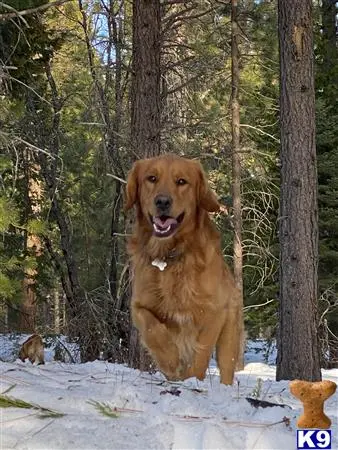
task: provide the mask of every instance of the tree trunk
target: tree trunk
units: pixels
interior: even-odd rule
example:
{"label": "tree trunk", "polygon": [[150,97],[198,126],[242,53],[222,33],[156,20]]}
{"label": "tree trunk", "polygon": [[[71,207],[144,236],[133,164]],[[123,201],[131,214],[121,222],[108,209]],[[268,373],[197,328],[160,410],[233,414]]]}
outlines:
{"label": "tree trunk", "polygon": [[277,369],[277,380],[295,378],[314,381],[321,379],[319,347],[317,329],[317,276],[318,254],[317,179],[315,137],[315,108],[313,58],[312,12],[312,0],[278,0],[278,20],[280,56],[280,110],[281,132],[281,188],[279,229],[280,247],[280,300]]}
{"label": "tree trunk", "polygon": [[54,331],[56,334],[60,334],[60,295],[59,290],[60,289],[56,288],[54,290]]}
{"label": "tree trunk", "polygon": [[[108,143],[107,150],[112,171],[120,178],[124,178],[125,174],[122,166],[120,152],[120,144],[121,126],[123,115],[123,94],[124,96],[122,75],[123,63],[123,53],[122,51],[125,39],[123,22],[125,13],[124,2],[118,2],[118,11],[114,10],[115,2],[110,0],[109,14],[107,19],[109,42],[108,61],[104,91],[104,95],[108,98],[108,93],[112,86],[111,73],[111,54],[114,53],[115,65],[114,89],[115,97],[114,112],[113,116],[106,125],[107,127],[106,134],[108,137]],[[120,257],[119,239],[116,235],[120,230],[122,203],[122,183],[115,179],[115,190],[112,205],[111,236],[111,241],[112,245],[111,252],[109,278],[109,287],[113,303],[117,302],[118,280],[118,264]],[[110,308],[107,320],[110,325],[115,321],[116,315],[114,310]]]}
{"label": "tree trunk", "polygon": [[[36,327],[37,301],[35,289],[37,269],[33,267],[25,267],[24,278],[22,283],[23,291],[23,301],[20,307],[20,312],[18,330],[22,332],[32,333],[36,332],[35,325]],[[41,183],[36,179],[36,175],[40,170],[39,166],[32,163],[29,151],[24,150],[25,180],[26,187],[25,204],[25,222],[32,218],[37,218],[40,213],[41,191],[42,193]],[[28,231],[25,231],[25,251],[29,256],[38,257],[41,253],[41,244],[39,236]]]}
{"label": "tree trunk", "polygon": [[160,29],[161,25],[160,6],[160,1],[156,0],[134,0],[133,5],[133,45],[132,86],[131,91],[132,95],[131,112],[131,141],[133,152],[140,158],[158,155],[160,151],[160,135],[161,113],[160,84],[160,60],[161,40]]}
{"label": "tree trunk", "polygon": [[[111,253],[110,257],[109,280],[109,289],[112,300],[112,304],[115,305],[118,301],[117,297],[118,285],[118,267],[119,259],[120,255],[119,248],[118,236],[116,235],[120,230],[120,219],[122,203],[122,191],[120,182],[116,181],[114,194],[113,201],[113,206],[111,222],[111,229],[110,233],[111,237]],[[112,320],[114,316],[114,312],[110,310],[108,316],[108,321]]]}
{"label": "tree trunk", "polygon": [[[234,229],[233,252],[233,264],[235,283],[241,294],[241,300],[243,306],[243,265],[242,242],[242,219],[241,196],[241,169],[240,146],[240,117],[239,94],[240,71],[239,66],[239,30],[237,20],[238,13],[237,8],[238,4],[237,0],[232,0],[231,19],[231,53],[232,85],[231,100],[232,122],[232,185],[233,207],[233,225]],[[241,352],[237,366],[238,370],[244,369],[244,343],[242,343]]]}
{"label": "tree trunk", "polygon": [[[161,76],[160,69],[161,38],[160,34],[161,28],[160,1],[156,0],[133,0],[133,54],[131,100],[131,139],[132,149],[136,157],[141,158],[156,156],[160,153],[160,136],[161,114],[160,83]],[[131,325],[129,347],[129,364],[133,367],[148,370],[151,366],[151,358],[140,343],[137,330]]]}

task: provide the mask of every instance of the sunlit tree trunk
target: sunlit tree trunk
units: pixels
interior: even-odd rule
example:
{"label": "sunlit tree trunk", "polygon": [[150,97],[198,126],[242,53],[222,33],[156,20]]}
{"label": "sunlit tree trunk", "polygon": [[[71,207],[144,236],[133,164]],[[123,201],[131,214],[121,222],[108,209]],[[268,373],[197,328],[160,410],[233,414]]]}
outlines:
{"label": "sunlit tree trunk", "polygon": [[58,289],[54,289],[54,332],[57,334],[61,333],[60,332],[60,293]]}
{"label": "sunlit tree trunk", "polygon": [[[23,300],[20,307],[19,330],[23,332],[34,333],[37,310],[37,301],[35,288],[37,272],[37,268],[31,265],[25,268],[24,277],[22,284],[23,288]],[[39,166],[32,164],[29,155],[29,150],[25,154],[25,162],[26,194],[25,198],[26,222],[30,219],[38,217],[40,212],[41,196],[41,185],[36,176],[39,171]],[[41,254],[41,242],[39,236],[29,231],[25,231],[25,251],[30,257],[35,258]]]}
{"label": "sunlit tree trunk", "polygon": [[[232,120],[231,124],[232,128],[232,185],[233,207],[233,225],[234,229],[233,252],[233,265],[235,281],[237,287],[241,294],[241,300],[243,305],[243,261],[242,238],[242,218],[241,195],[241,168],[240,145],[240,116],[239,93],[240,72],[239,63],[239,40],[238,13],[238,4],[237,0],[232,0],[231,19],[231,67],[232,81],[231,102]],[[239,369],[244,368],[244,344],[242,341],[241,353],[237,367]]]}

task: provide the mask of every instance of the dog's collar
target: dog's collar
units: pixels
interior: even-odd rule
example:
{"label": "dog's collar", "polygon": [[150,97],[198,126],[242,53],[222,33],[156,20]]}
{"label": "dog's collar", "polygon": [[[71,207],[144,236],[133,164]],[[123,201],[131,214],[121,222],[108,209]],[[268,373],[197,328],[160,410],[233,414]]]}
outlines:
{"label": "dog's collar", "polygon": [[182,254],[175,248],[174,248],[164,257],[160,259],[161,258],[156,258],[151,262],[152,266],[157,267],[160,271],[164,271],[168,264],[168,262],[172,261],[180,256]]}

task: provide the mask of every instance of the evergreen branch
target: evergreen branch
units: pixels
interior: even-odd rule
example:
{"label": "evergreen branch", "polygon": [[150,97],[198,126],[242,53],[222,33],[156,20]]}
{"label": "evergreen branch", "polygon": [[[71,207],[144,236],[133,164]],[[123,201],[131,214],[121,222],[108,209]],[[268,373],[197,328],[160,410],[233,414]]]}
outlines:
{"label": "evergreen branch", "polygon": [[[33,92],[39,99],[50,106],[51,106],[50,102],[44,98],[34,89],[30,86],[18,79],[6,73],[2,73],[2,77],[6,79],[12,80],[21,85],[25,87],[29,90]],[[0,22],[1,20],[1,14],[0,16]]]}
{"label": "evergreen branch", "polygon": [[48,408],[45,408],[35,404],[27,402],[23,400],[10,397],[6,395],[0,395],[0,408],[8,408],[12,407],[26,409],[32,409],[38,411],[38,418],[54,418],[63,417],[65,413],[61,413]]}
{"label": "evergreen branch", "polygon": [[35,145],[15,135],[14,140],[25,145],[31,149],[45,154],[49,157],[54,160],[55,158],[55,156],[46,150],[43,149],[38,147]]}
{"label": "evergreen branch", "polygon": [[11,10],[13,12],[5,13],[1,13],[0,16],[0,21],[5,21],[16,17],[20,17],[41,12],[51,7],[56,7],[73,0],[58,0],[53,2],[41,5],[37,7],[18,11],[6,4],[2,2],[0,2],[0,6]]}
{"label": "evergreen branch", "polygon": [[16,399],[5,395],[0,395],[0,407],[5,408],[12,407],[30,409],[36,409],[33,405],[20,399]]}
{"label": "evergreen branch", "polygon": [[112,406],[106,403],[91,400],[87,402],[87,403],[95,407],[95,409],[103,415],[104,415],[111,418],[118,418],[121,416],[116,412],[116,408],[112,408]]}
{"label": "evergreen branch", "polygon": [[16,384],[14,384],[10,386],[1,393],[1,395],[7,394],[9,392],[16,387]]}

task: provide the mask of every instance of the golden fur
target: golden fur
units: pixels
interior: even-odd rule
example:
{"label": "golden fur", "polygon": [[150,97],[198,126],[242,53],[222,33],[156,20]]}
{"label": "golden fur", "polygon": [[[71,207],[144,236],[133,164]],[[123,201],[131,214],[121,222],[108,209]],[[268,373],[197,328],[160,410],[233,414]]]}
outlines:
{"label": "golden fur", "polygon": [[19,353],[19,357],[24,363],[27,357],[31,363],[37,362],[39,364],[44,364],[44,347],[42,339],[39,335],[34,334],[28,338],[22,345]]}
{"label": "golden fur", "polygon": [[[136,222],[134,232],[128,244],[128,250],[132,260],[133,270],[132,319],[140,334],[142,342],[149,351],[159,367],[169,379],[183,379],[193,376],[204,379],[213,348],[216,346],[217,361],[220,371],[222,384],[231,384],[239,354],[243,330],[242,311],[239,293],[235,286],[233,277],[223,260],[220,243],[220,236],[207,212],[217,212],[220,206],[215,195],[209,186],[201,165],[195,161],[172,155],[165,155],[160,157],[137,161],[128,175],[126,194],[126,210],[136,205]],[[155,237],[151,218],[158,214],[154,200],[160,193],[171,197],[170,216],[175,218],[184,215],[183,219],[173,235],[168,237]],[[162,271],[152,265],[154,259],[166,260],[167,267]]]}

